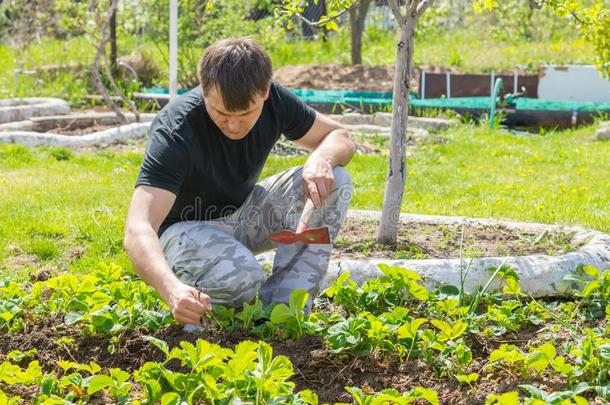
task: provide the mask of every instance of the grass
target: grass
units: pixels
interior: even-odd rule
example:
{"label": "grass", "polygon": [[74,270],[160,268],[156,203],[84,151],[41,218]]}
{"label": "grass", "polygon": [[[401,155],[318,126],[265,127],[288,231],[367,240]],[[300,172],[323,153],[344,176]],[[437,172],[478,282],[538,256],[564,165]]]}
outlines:
{"label": "grass", "polygon": [[[414,153],[408,160],[408,177],[402,211],[413,213],[488,217],[547,223],[577,224],[610,233],[610,160],[610,143],[595,141],[592,127],[537,136],[524,137],[463,124],[445,135],[450,141],[444,144],[428,144],[409,149]],[[122,248],[124,219],[143,152],[102,150],[66,152],[56,148],[29,148],[17,145],[0,145],[0,271],[26,274],[44,269],[86,272],[99,261],[110,259],[126,267],[131,267]],[[355,156],[348,168],[353,178],[355,193],[351,207],[363,209],[381,209],[387,165],[386,156]],[[304,162],[304,157],[285,157],[271,156],[262,174],[263,177]]]}

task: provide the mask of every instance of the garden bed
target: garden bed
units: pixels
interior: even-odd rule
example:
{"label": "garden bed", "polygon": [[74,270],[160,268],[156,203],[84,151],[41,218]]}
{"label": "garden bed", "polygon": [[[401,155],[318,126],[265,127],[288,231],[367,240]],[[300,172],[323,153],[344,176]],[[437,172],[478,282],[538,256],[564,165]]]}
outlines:
{"label": "garden bed", "polygon": [[575,250],[582,246],[582,241],[572,242],[574,232],[549,231],[535,232],[520,231],[500,225],[461,224],[433,224],[400,222],[399,226],[397,247],[375,244],[375,237],[379,225],[378,221],[370,221],[348,218],[339,233],[333,254],[334,258],[351,259],[389,258],[400,259],[411,259],[476,257],[521,256],[538,254],[547,255],[561,255]]}
{"label": "garden bed", "polygon": [[[317,393],[320,403],[349,402],[351,397],[345,390],[345,386],[357,386],[370,393],[392,388],[402,391],[407,391],[416,385],[436,390],[442,404],[483,404],[487,395],[518,389],[518,385],[525,383],[524,379],[510,372],[489,373],[484,381],[472,389],[453,380],[435,375],[434,368],[418,360],[405,362],[396,357],[335,355],[324,349],[324,342],[318,336],[307,336],[301,339],[268,339],[275,356],[282,355],[288,357],[293,366],[294,375],[291,379],[296,385],[296,391],[308,389]],[[83,364],[94,362],[106,369],[117,368],[132,373],[136,371],[147,362],[163,362],[165,355],[143,337],[152,334],[144,330],[131,331],[121,335],[117,342],[112,342],[109,336],[83,336],[82,331],[77,328],[61,326],[61,320],[40,326],[26,334],[13,335],[11,339],[0,341],[0,361],[5,361],[8,353],[13,350],[27,351],[33,349],[38,351],[37,358],[45,372],[61,373],[58,362],[68,360]],[[201,338],[231,349],[244,340],[258,340],[257,336],[251,334],[244,330],[224,331],[209,326],[200,333],[188,333],[180,326],[176,325],[152,335],[167,342],[172,348],[184,341],[194,343]],[[507,336],[484,339],[470,337],[469,342],[473,349],[473,359],[470,371],[484,373],[483,369],[488,361],[489,354],[503,343],[512,343],[522,348],[551,329],[550,325],[545,327],[531,327],[519,333],[512,333]],[[561,380],[542,375],[526,382],[537,383],[541,388],[555,390],[561,388]],[[20,386],[4,387],[7,394],[18,395],[26,399],[37,391]],[[171,369],[182,370],[176,361]],[[62,342],[62,338],[75,340],[68,343]],[[109,353],[109,347],[113,347],[114,353]],[[28,362],[24,361],[21,365],[26,367]],[[105,398],[112,403],[112,398]]]}
{"label": "garden bed", "polygon": [[[563,326],[569,322],[575,330],[605,328],[603,314],[594,309],[602,293],[599,288],[586,300],[575,302],[537,302],[517,299],[518,289],[512,292],[513,297],[503,298],[496,295],[485,295],[470,316],[459,315],[448,302],[458,300],[458,296],[437,291],[424,294],[396,274],[362,289],[338,283],[332,296],[328,294],[319,299],[311,318],[299,318],[317,327],[304,325],[308,332],[296,337],[294,325],[275,320],[273,313],[251,306],[232,316],[218,308],[212,316],[205,316],[202,330],[195,333],[184,332],[183,326],[172,324],[152,330],[144,326],[145,311],[157,312],[155,295],[141,295],[140,282],[122,277],[112,268],[91,274],[100,278],[88,293],[84,276],[78,276],[81,283],[71,293],[58,278],[34,277],[32,281],[41,281],[43,298],[72,310],[64,316],[61,311],[55,315],[29,310],[15,318],[22,317],[25,326],[0,341],[0,361],[26,369],[31,361],[37,361],[42,373],[59,376],[63,392],[91,403],[116,403],[109,389],[88,395],[88,378],[82,379],[74,375],[89,375],[92,362],[102,367],[92,375],[119,369],[129,377],[153,364],[162,364],[167,357],[148,336],[165,341],[170,349],[189,342],[195,345],[199,339],[233,350],[242,342],[264,340],[273,348],[273,356],[286,356],[290,363],[289,382],[295,383],[294,392],[310,390],[316,393],[320,403],[353,402],[345,387],[359,387],[366,395],[389,388],[404,392],[420,387],[432,389],[442,404],[483,404],[490,395],[512,391],[528,392],[518,386],[528,384],[550,393],[568,389],[564,375],[583,339]],[[1,382],[10,378],[6,367],[0,375],[0,388],[10,396],[19,396],[29,402],[40,394],[39,385]],[[425,319],[415,341],[399,338],[387,327],[407,325],[416,318]],[[164,364],[169,373],[188,373],[190,367],[171,359]],[[113,300],[100,311],[95,301],[105,294],[126,299],[123,304]],[[94,319],[102,313],[114,318],[122,327],[112,332],[107,323]],[[145,388],[130,377],[133,386],[129,390],[132,399],[145,395]],[[84,311],[81,322],[68,325],[66,320]],[[438,350],[426,346],[424,334],[438,345]],[[454,325],[451,332],[440,332],[443,322]],[[372,330],[373,322],[382,322],[384,329]],[[381,340],[385,334],[395,347],[389,347]],[[471,382],[459,382],[458,376],[471,376]],[[594,360],[585,358],[583,367],[592,367]],[[31,304],[40,311],[45,306],[43,301]],[[591,350],[598,350],[604,340],[599,339]],[[352,304],[341,299],[349,296],[357,298]],[[595,393],[590,389],[584,395],[593,400]],[[508,270],[503,276],[508,280],[514,277]],[[338,328],[342,322],[350,327]],[[279,373],[273,384],[279,384]],[[0,298],[6,299],[5,289]],[[565,356],[566,363],[557,358]]]}

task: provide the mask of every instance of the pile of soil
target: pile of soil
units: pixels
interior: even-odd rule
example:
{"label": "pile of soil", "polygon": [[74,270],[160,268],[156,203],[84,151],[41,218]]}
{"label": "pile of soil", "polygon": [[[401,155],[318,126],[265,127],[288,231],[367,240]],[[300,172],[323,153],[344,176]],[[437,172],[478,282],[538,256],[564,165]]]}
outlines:
{"label": "pile of soil", "polygon": [[290,88],[323,89],[333,89],[337,90],[346,89],[368,91],[375,91],[392,92],[393,83],[394,67],[386,65],[376,66],[371,67],[360,65],[329,64],[327,65],[292,65],[283,67],[277,70],[274,75],[275,79],[281,84]]}
{"label": "pile of soil", "polygon": [[441,225],[406,223],[401,223],[399,227],[397,247],[392,247],[375,244],[376,233],[379,225],[377,221],[358,221],[348,217],[338,236],[333,253],[334,259],[394,259],[459,258],[462,248],[462,257],[480,257],[521,256],[538,254],[549,255],[559,255],[573,251],[579,247],[571,242],[573,234],[557,232],[547,232],[540,234],[520,232],[501,226],[464,226],[464,234],[462,242],[462,225]]}
{"label": "pile of soil", "polygon": [[[310,64],[308,65],[288,65],[277,70],[274,75],[275,79],[280,83],[290,88],[341,90],[351,90],[370,91],[391,92],[393,88],[394,66],[390,65],[369,66],[361,65],[335,64]],[[412,68],[411,79],[411,91],[418,91],[421,72],[442,74],[449,72],[453,74],[463,74],[467,72],[454,67],[427,65],[420,65]],[[495,71],[496,76],[505,75],[512,76],[514,71]],[[522,76],[529,73],[521,68],[518,73]]]}

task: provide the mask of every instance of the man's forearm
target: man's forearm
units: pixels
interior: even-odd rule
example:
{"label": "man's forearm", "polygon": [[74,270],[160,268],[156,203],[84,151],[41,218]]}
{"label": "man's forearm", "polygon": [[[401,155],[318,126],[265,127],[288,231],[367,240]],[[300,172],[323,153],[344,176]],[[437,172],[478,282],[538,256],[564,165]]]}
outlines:
{"label": "man's forearm", "polygon": [[311,154],[309,159],[323,159],[329,162],[332,167],[347,165],[355,152],[355,146],[349,137],[347,130],[341,128],[331,131]]}
{"label": "man's forearm", "polygon": [[180,282],[167,263],[156,233],[151,226],[143,225],[135,225],[126,229],[125,238],[125,248],[137,272],[145,282],[152,286],[159,292],[163,299],[167,302],[169,292]]}

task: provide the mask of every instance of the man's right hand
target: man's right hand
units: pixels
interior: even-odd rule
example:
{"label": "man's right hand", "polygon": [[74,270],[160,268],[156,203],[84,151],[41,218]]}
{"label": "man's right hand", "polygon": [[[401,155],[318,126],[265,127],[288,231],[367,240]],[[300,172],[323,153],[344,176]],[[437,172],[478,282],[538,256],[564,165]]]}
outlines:
{"label": "man's right hand", "polygon": [[169,306],[172,314],[178,322],[186,324],[201,324],[201,315],[212,310],[210,297],[195,288],[180,282],[167,293],[164,298],[166,302]]}

